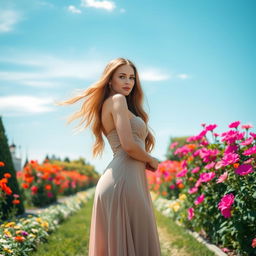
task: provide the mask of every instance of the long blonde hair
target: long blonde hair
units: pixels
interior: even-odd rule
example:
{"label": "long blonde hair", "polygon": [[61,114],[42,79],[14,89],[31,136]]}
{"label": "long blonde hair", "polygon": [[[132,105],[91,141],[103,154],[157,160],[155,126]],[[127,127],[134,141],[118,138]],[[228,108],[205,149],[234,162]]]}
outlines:
{"label": "long blonde hair", "polygon": [[[102,135],[103,134],[102,130],[103,126],[101,120],[101,112],[104,101],[109,97],[110,93],[109,82],[117,68],[123,65],[130,65],[134,69],[135,77],[135,84],[130,94],[126,98],[128,107],[131,112],[136,115],[141,117],[144,121],[148,127],[148,114],[144,111],[142,106],[144,97],[140,82],[139,77],[137,70],[135,66],[130,60],[122,58],[117,58],[110,61],[105,68],[99,80],[95,83],[94,83],[85,90],[78,95],[67,100],[60,102],[56,102],[57,105],[66,105],[73,104],[81,99],[85,99],[82,105],[80,110],[71,115],[68,119],[67,123],[69,123],[76,119],[81,118],[81,119],[77,127],[80,128],[82,127],[83,123],[85,123],[84,130],[90,123],[92,127],[92,131],[95,136],[96,140],[93,146],[93,157],[97,156],[102,154],[104,147],[104,141]],[[149,129],[148,130],[148,134],[145,140],[145,150],[150,153],[154,147],[155,143],[155,139]]]}

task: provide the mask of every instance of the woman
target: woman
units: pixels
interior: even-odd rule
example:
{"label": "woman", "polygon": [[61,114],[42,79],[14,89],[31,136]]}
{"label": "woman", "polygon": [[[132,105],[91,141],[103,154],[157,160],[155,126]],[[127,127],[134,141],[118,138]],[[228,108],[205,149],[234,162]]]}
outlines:
{"label": "woman", "polygon": [[67,122],[70,122],[79,117],[83,118],[79,125],[86,121],[85,127],[92,123],[92,130],[96,138],[93,148],[93,156],[97,155],[102,153],[104,145],[102,134],[106,137],[113,151],[113,158],[105,169],[96,186],[90,230],[89,251],[89,256],[160,256],[160,245],[153,208],[146,177],[145,169],[156,171],[158,164],[158,160],[149,154],[154,146],[154,138],[147,126],[148,117],[142,107],[143,99],[143,94],[136,67],[131,61],[123,58],[117,58],[108,63],[99,81],[88,88],[82,94],[64,102],[61,104],[72,104],[81,99],[87,98],[83,103],[80,111],[76,112]]}

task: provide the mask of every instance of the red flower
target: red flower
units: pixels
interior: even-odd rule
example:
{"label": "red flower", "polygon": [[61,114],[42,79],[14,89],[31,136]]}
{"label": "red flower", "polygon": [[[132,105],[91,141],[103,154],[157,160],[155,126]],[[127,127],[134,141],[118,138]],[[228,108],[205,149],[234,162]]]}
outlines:
{"label": "red flower", "polygon": [[22,183],[22,187],[25,189],[26,189],[30,186],[28,184],[24,183]]}
{"label": "red flower", "polygon": [[34,185],[34,186],[31,187],[31,190],[33,194],[37,193],[38,191],[38,187]]}
{"label": "red flower", "polygon": [[11,178],[11,174],[9,173],[4,173],[4,177],[7,178]]}
{"label": "red flower", "polygon": [[22,242],[26,239],[24,237],[20,236],[16,236],[15,239],[17,242]]}
{"label": "red flower", "polygon": [[15,199],[11,202],[14,204],[19,204],[20,202],[20,200],[16,199]]}
{"label": "red flower", "polygon": [[1,161],[0,162],[0,167],[5,166],[5,163]]}
{"label": "red flower", "polygon": [[49,184],[46,184],[45,187],[46,190],[51,190],[52,188],[53,187]]}

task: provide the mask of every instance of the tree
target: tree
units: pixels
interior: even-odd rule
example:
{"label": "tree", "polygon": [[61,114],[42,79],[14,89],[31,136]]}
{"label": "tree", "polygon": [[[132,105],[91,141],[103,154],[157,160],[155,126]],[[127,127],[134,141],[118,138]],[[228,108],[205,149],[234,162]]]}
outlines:
{"label": "tree", "polygon": [[15,171],[12,159],[11,154],[8,143],[8,140],[5,134],[5,130],[2,122],[2,118],[0,115],[0,161],[4,162],[4,166],[0,167],[0,179],[2,179],[3,178],[5,173],[9,173],[12,175],[11,176],[8,180],[8,185],[11,189],[12,191],[12,195],[7,195],[6,199],[6,203],[2,203],[4,204],[0,206],[1,211],[3,215],[2,217],[3,219],[7,219],[8,217],[8,213],[13,210],[13,207],[17,207],[17,214],[22,214],[24,213],[24,209],[23,200],[21,196],[19,197],[20,203],[15,205],[12,202],[14,198],[13,195],[14,194],[20,195],[20,191],[16,175],[16,171]]}

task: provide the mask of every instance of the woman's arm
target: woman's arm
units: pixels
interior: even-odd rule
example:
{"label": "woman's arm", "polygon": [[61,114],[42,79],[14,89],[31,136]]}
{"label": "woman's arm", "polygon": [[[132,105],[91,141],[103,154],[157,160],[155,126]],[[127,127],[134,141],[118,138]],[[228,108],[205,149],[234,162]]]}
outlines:
{"label": "woman's arm", "polygon": [[153,159],[152,158],[138,143],[136,143],[133,137],[132,132],[131,126],[129,118],[129,112],[125,96],[121,94],[115,94],[112,98],[112,115],[116,130],[118,134],[121,145],[121,146],[129,155],[137,160],[144,162],[149,162]]}

